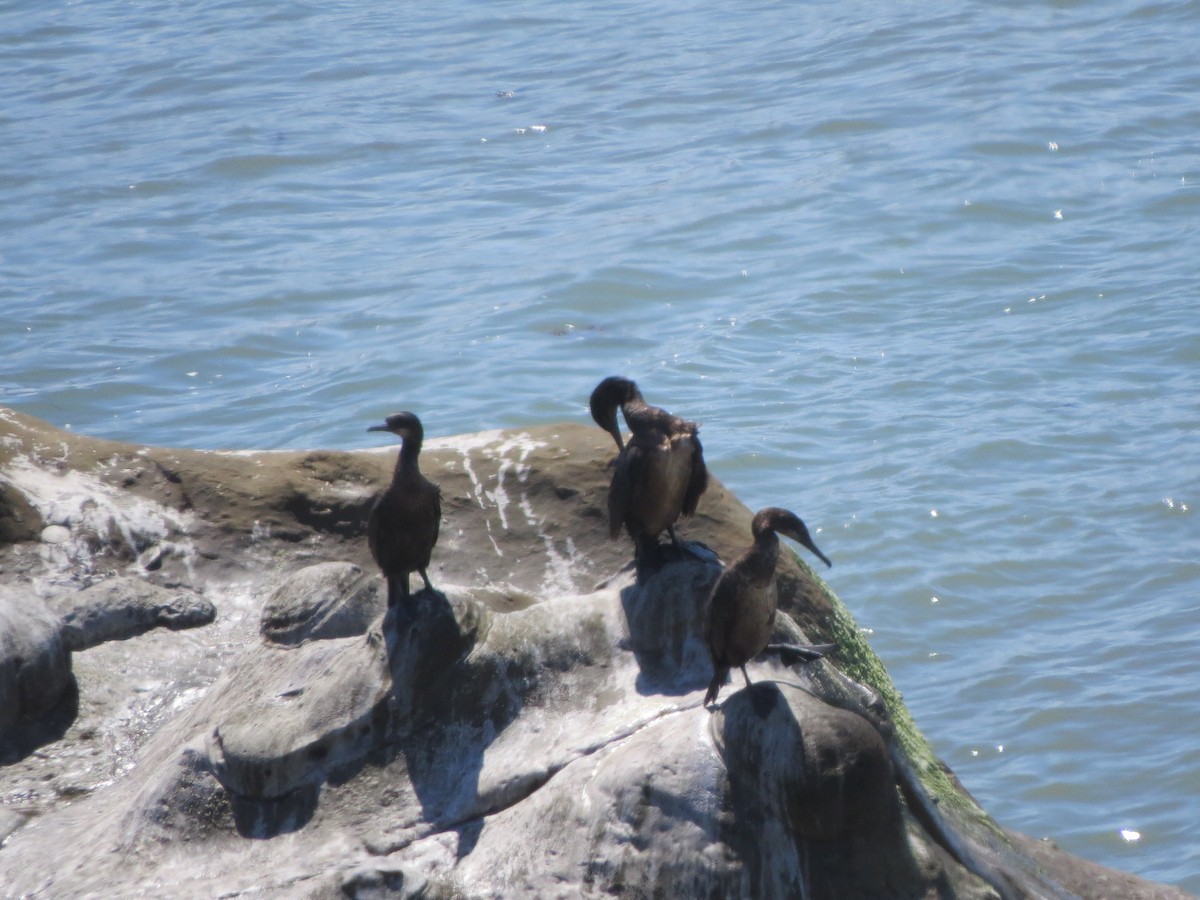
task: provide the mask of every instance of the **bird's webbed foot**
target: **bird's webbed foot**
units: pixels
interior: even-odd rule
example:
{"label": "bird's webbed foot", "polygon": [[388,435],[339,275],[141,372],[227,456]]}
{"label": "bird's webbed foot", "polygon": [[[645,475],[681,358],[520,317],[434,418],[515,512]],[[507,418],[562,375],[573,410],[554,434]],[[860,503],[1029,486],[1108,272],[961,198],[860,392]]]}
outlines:
{"label": "bird's webbed foot", "polygon": [[790,667],[824,658],[828,654],[837,649],[837,645],[832,643],[800,645],[801,644],[772,643],[765,648],[763,652],[777,654],[784,665]]}

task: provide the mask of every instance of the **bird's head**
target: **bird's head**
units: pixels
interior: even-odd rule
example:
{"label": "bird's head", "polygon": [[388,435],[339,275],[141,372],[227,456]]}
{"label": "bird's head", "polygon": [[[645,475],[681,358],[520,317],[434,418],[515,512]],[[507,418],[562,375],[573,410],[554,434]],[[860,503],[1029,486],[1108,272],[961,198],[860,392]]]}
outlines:
{"label": "bird's head", "polygon": [[404,411],[390,414],[385,420],[384,424],[368,427],[369,432],[389,432],[405,440],[420,440],[423,436],[423,427],[418,417],[413,412]]}
{"label": "bird's head", "polygon": [[620,451],[624,449],[624,444],[617,420],[617,409],[632,400],[642,398],[635,382],[621,376],[610,376],[600,382],[590,396],[589,405],[592,417],[600,427],[612,435]]}
{"label": "bird's head", "polygon": [[752,532],[756,538],[767,531],[771,531],[789,538],[807,548],[828,566],[832,566],[831,562],[816,546],[804,522],[796,515],[788,510],[776,507],[769,507],[757,512],[752,523]]}

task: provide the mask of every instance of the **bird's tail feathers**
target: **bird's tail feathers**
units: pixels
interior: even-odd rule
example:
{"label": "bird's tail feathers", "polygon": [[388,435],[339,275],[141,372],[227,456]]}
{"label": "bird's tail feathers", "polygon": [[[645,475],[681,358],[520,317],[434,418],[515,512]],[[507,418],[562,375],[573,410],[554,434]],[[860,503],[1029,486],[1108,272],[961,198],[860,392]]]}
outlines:
{"label": "bird's tail feathers", "polygon": [[719,666],[715,668],[713,677],[708,687],[704,701],[705,706],[712,705],[716,700],[721,688],[728,679],[731,669],[727,666]]}

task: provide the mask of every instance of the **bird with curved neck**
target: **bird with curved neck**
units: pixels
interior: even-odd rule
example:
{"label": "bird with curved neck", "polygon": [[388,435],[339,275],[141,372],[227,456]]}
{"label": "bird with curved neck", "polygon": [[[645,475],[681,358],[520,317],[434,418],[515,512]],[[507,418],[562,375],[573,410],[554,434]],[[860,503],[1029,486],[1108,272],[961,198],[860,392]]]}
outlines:
{"label": "bird with curved neck", "polygon": [[768,647],[776,615],[777,601],[775,573],[779,555],[778,533],[790,538],[810,550],[828,566],[833,565],[816,546],[802,520],[789,510],[768,506],[753,517],[751,528],[754,540],[750,548],[725,568],[717,580],[710,595],[706,617],[705,638],[713,661],[714,673],[704,700],[705,706],[714,703],[733,666],[740,668],[748,687],[751,683],[744,665]]}
{"label": "bird with curved neck", "polygon": [[[666,530],[675,549],[681,548],[673,526],[680,517],[694,514],[700,497],[707,488],[708,477],[696,423],[675,416],[645,402],[635,382],[621,376],[611,376],[601,381],[591,394],[589,405],[592,416],[599,426],[613,436],[619,451],[608,495],[610,537],[616,540],[623,525],[635,543],[635,558],[641,562],[659,554],[658,535]],[[616,419],[620,408],[631,433],[628,443],[624,442]]]}
{"label": "bird with curved neck", "polygon": [[401,438],[402,444],[391,483],[375,502],[369,516],[367,533],[370,550],[388,584],[388,608],[401,604],[409,612],[409,575],[418,571],[427,590],[433,590],[426,571],[439,534],[441,513],[441,495],[439,487],[420,474],[418,460],[423,440],[423,426],[415,414],[405,411],[388,416],[384,424],[370,427],[368,431],[389,432]]}

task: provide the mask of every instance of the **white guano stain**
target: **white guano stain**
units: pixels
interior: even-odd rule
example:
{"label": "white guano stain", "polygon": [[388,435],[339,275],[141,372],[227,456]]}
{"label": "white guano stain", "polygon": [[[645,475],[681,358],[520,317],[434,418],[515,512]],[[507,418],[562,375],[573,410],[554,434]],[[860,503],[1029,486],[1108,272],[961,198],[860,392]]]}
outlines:
{"label": "white guano stain", "polygon": [[[568,593],[575,590],[575,579],[571,573],[587,566],[588,561],[579,553],[573,541],[568,536],[563,549],[543,527],[545,518],[538,515],[527,493],[518,486],[528,483],[531,470],[528,460],[533,452],[545,446],[545,442],[534,440],[526,431],[514,434],[499,431],[492,431],[432,441],[427,445],[434,449],[451,449],[460,453],[463,468],[471,482],[474,497],[482,509],[495,508],[500,527],[508,533],[517,523],[510,518],[510,505],[518,510],[525,524],[533,529],[542,543],[545,555],[545,573],[542,580],[542,589],[548,592]],[[489,490],[472,465],[473,453],[496,464],[495,485]],[[504,554],[492,532],[492,523],[490,517],[485,521],[490,541],[498,557]]]}
{"label": "white guano stain", "polygon": [[[161,542],[172,534],[191,534],[197,521],[193,514],[176,510],[117,489],[90,473],[69,469],[60,472],[47,470],[26,457],[16,457],[8,464],[4,477],[23,493],[47,524],[66,527],[72,534],[69,556],[81,561],[90,560],[91,552],[79,532],[92,531],[103,537],[114,528],[131,548]],[[188,557],[193,551],[191,543],[174,546]]]}
{"label": "white guano stain", "polygon": [[[514,472],[518,483],[526,482],[530,469],[526,461],[531,453],[545,445],[525,432],[514,434],[494,430],[448,438],[432,439],[424,446],[431,450],[451,450],[460,454],[462,467],[471,482],[474,499],[482,509],[495,508],[501,530],[510,531],[508,512],[512,500],[506,485],[506,477]],[[472,463],[473,454],[497,463],[495,486],[489,489],[476,471]],[[498,557],[504,553],[492,532],[492,520],[487,516],[485,523],[489,539]],[[528,503],[523,494],[521,500]]]}

